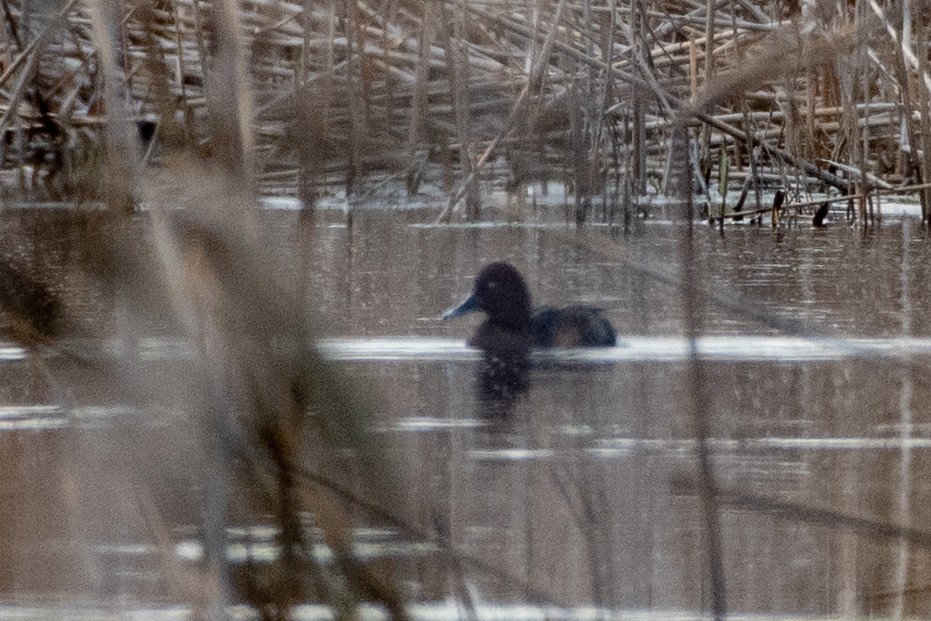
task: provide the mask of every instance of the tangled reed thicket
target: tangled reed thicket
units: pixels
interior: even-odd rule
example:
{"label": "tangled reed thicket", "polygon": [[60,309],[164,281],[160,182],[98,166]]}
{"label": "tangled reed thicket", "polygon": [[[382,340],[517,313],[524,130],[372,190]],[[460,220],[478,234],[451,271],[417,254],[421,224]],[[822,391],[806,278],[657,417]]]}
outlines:
{"label": "tangled reed thicket", "polygon": [[[396,0],[238,3],[248,88],[237,91],[249,100],[251,170],[261,191],[294,193],[309,203],[327,191],[351,197],[375,191],[385,179],[403,179],[412,193],[426,181],[450,195],[450,212],[479,218],[481,188],[502,183],[511,191],[545,179],[563,180],[576,197],[577,219],[589,216],[592,198],[635,197],[666,190],[671,126],[686,121],[690,132],[690,165],[699,193],[707,193],[713,170],[727,169],[730,182],[749,175],[760,187],[867,189],[928,180],[931,128],[928,121],[928,13],[918,5],[878,4],[873,0],[793,2],[658,0],[646,2],[603,0],[508,0],[432,2]],[[134,115],[147,164],[182,150],[209,159],[228,149],[212,130],[211,92],[230,87],[214,78],[214,67],[221,59],[214,3],[191,0],[150,0],[122,2],[109,32],[116,52],[113,75],[107,74],[94,33],[97,2],[31,5],[4,0],[0,103],[7,191],[30,197],[75,198],[99,197],[102,158],[131,156],[103,148],[102,129],[109,124],[104,85],[112,85]]]}

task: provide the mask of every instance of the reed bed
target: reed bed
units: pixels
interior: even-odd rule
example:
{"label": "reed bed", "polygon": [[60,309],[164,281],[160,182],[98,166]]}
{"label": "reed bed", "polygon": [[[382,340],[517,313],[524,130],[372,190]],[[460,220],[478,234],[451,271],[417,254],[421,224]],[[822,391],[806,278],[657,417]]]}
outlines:
{"label": "reed bed", "polygon": [[[863,0],[839,8],[749,1],[624,3],[613,0],[537,0],[478,2],[350,1],[321,3],[241,1],[238,6],[244,68],[250,84],[249,153],[257,186],[262,192],[296,194],[310,204],[324,194],[350,200],[376,192],[384,181],[403,180],[412,194],[429,182],[451,197],[445,213],[480,219],[483,189],[502,186],[515,193],[543,180],[563,181],[575,198],[575,216],[580,223],[591,215],[593,202],[612,206],[618,197],[668,192],[667,173],[673,124],[687,123],[693,181],[711,205],[713,170],[723,167],[754,176],[754,188],[781,185],[806,194],[832,186],[842,191],[869,191],[879,178],[893,185],[927,180],[927,123],[926,17],[901,8],[883,8]],[[112,65],[103,61],[92,31],[97,4],[72,2],[44,13],[15,2],[4,2],[0,104],[7,191],[28,196],[76,199],[99,196],[102,130],[113,123],[104,89],[111,84],[135,120],[145,164],[158,165],[166,155],[183,151],[209,160],[225,148],[211,129],[210,91],[227,87],[215,78],[221,44],[215,5],[194,0],[118,3],[110,35],[115,53]]]}

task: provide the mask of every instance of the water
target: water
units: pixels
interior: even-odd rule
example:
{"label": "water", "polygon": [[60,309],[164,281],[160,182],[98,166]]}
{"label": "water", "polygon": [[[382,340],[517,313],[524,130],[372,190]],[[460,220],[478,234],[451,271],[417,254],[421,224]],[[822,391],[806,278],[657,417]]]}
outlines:
{"label": "water", "polygon": [[[527,618],[549,605],[550,618],[594,618],[607,609],[640,616],[689,617],[708,608],[708,570],[698,498],[690,350],[685,336],[681,223],[636,222],[627,235],[598,225],[580,231],[539,215],[531,224],[431,225],[435,211],[357,212],[351,229],[334,213],[320,213],[312,222],[293,210],[267,209],[258,220],[272,258],[270,271],[303,297],[321,338],[320,347],[372,408],[372,425],[391,465],[392,513],[412,531],[352,509],[354,541],[361,558],[392,558],[403,590],[425,618],[439,616],[461,581],[489,616]],[[695,227],[694,257],[701,303],[699,354],[717,485],[723,490],[720,514],[728,608],[740,614],[781,615],[928,613],[927,550],[918,539],[908,549],[870,522],[843,522],[837,514],[922,529],[931,515],[927,502],[931,425],[924,408],[931,350],[931,242],[913,220],[892,218],[868,232],[838,224],[822,230],[732,226],[723,235],[702,226]],[[173,581],[204,557],[197,531],[202,463],[183,396],[196,356],[155,315],[128,341],[119,298],[79,267],[84,261],[80,219],[64,210],[17,210],[0,215],[8,253],[54,284],[75,316],[73,347],[132,353],[145,374],[177,388],[176,398],[133,406],[109,383],[138,370],[117,368],[107,382],[93,377],[59,354],[49,354],[42,370],[14,344],[0,349],[0,442],[9,467],[0,487],[0,564],[12,568],[0,582],[0,599],[13,603],[82,603],[171,611],[186,604]],[[537,303],[600,305],[618,329],[621,346],[607,350],[573,350],[535,355],[527,392],[503,417],[475,391],[481,356],[463,345],[481,318],[442,322],[438,315],[468,292],[477,269],[490,260],[509,260],[522,269]],[[235,507],[227,554],[237,568],[266,565],[278,556],[268,507],[243,494]],[[359,486],[352,458],[309,465],[351,488]],[[459,551],[461,572],[452,570],[437,535]],[[320,541],[313,552],[326,565],[331,553]],[[140,240],[148,235],[145,216],[135,223]],[[310,605],[299,614],[318,618]]]}

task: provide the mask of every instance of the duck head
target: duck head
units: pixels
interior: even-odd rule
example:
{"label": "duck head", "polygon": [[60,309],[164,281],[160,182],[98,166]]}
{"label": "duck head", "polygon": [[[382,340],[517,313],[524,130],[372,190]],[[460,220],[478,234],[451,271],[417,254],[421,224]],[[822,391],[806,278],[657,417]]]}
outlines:
{"label": "duck head", "polygon": [[495,262],[486,266],[480,271],[475,280],[472,293],[460,304],[445,311],[441,318],[448,319],[479,311],[486,313],[489,323],[512,330],[524,330],[529,329],[531,318],[531,299],[527,285],[517,270],[511,264],[504,262]]}

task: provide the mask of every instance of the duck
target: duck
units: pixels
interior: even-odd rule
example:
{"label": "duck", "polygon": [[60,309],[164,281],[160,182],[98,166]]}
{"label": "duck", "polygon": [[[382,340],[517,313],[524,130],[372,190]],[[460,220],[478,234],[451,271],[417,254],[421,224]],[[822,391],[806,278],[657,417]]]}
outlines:
{"label": "duck", "polygon": [[567,347],[608,347],[616,345],[617,340],[615,328],[599,308],[577,304],[559,308],[548,306],[533,309],[529,290],[524,279],[514,266],[506,262],[493,262],[482,268],[475,279],[472,292],[459,304],[442,313],[442,319],[447,320],[474,312],[484,312],[487,317],[466,344],[487,351],[507,351],[518,353],[534,348]]}

